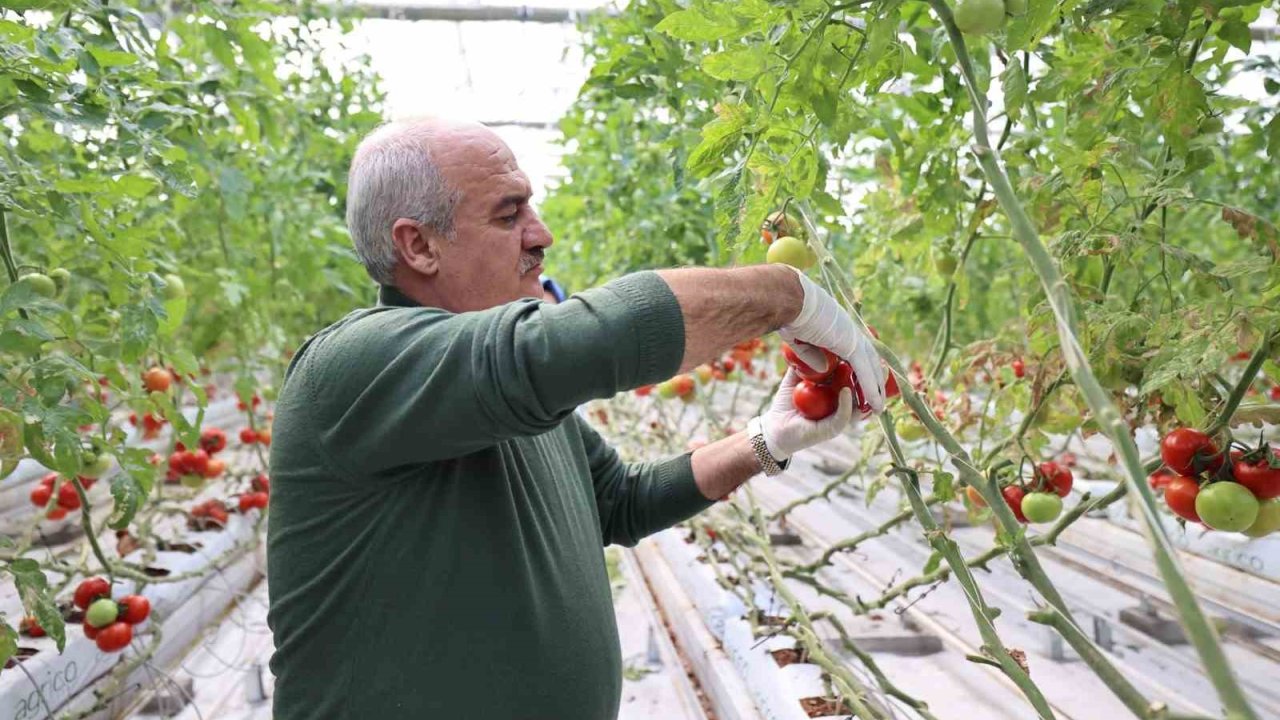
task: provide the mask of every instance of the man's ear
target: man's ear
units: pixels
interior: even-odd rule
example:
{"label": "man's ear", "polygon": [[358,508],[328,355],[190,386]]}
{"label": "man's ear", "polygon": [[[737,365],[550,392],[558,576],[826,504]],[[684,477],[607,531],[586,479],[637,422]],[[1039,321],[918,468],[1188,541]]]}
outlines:
{"label": "man's ear", "polygon": [[401,218],[395,221],[392,230],[392,240],[400,260],[404,265],[423,275],[433,275],[439,272],[440,264],[441,239],[433,232],[411,219]]}

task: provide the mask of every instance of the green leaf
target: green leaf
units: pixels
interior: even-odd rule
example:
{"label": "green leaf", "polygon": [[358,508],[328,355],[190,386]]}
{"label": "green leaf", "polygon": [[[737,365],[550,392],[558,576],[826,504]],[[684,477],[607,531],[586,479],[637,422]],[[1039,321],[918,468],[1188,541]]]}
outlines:
{"label": "green leaf", "polygon": [[654,29],[681,40],[707,42],[737,37],[740,33],[740,25],[736,18],[725,12],[711,12],[710,8],[681,10],[668,14]]}
{"label": "green leaf", "polygon": [[769,58],[767,47],[760,45],[751,45],[708,55],[702,60],[703,69],[711,76],[721,80],[750,81],[767,70]]}
{"label": "green leaf", "polygon": [[14,578],[17,591],[27,615],[33,615],[47,634],[55,640],[59,653],[64,649],[66,640],[64,622],[46,578],[37,561],[27,558],[17,558],[10,562],[7,569]]}
{"label": "green leaf", "polygon": [[120,50],[115,50],[93,46],[91,46],[87,49],[94,59],[101,68],[122,67],[132,65],[138,62],[139,58],[135,54]]}
{"label": "green leaf", "polygon": [[18,632],[6,623],[0,625],[0,667],[7,663],[9,659],[17,653]]}
{"label": "green leaf", "polygon": [[1250,52],[1252,40],[1251,32],[1248,23],[1240,21],[1230,21],[1222,24],[1218,31],[1218,36],[1246,54]]}
{"label": "green leaf", "polygon": [[1021,64],[1015,61],[1010,63],[1001,75],[1002,87],[1006,110],[1010,118],[1017,119],[1021,115],[1023,105],[1026,101],[1028,88],[1026,75]]}
{"label": "green leaf", "polygon": [[930,555],[921,571],[925,575],[935,572],[940,566],[943,559],[943,555],[940,551],[934,550]]}

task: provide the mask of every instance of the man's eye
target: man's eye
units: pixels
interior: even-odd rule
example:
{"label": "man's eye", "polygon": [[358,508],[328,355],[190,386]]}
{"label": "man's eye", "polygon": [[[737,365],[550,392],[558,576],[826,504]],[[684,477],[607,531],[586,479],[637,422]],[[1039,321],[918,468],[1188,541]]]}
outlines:
{"label": "man's eye", "polygon": [[515,222],[519,214],[517,210],[517,212],[504,216],[499,217],[503,222],[510,223]]}

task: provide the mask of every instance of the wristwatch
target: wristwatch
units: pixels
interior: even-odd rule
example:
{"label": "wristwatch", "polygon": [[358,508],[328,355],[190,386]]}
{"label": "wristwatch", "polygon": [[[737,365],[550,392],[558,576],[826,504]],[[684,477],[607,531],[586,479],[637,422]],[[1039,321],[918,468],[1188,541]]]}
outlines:
{"label": "wristwatch", "polygon": [[748,422],[747,431],[748,437],[756,458],[765,476],[775,476],[786,470],[790,463],[790,458],[780,462],[770,452],[765,441],[761,422],[759,416],[755,416]]}

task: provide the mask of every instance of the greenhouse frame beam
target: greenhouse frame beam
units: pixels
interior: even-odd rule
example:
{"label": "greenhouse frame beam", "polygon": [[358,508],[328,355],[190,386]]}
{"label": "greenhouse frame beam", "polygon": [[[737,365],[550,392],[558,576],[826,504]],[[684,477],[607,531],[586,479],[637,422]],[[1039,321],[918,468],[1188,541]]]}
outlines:
{"label": "greenhouse frame beam", "polygon": [[578,18],[589,13],[603,11],[611,14],[617,11],[605,6],[584,9],[548,7],[522,5],[490,6],[464,5],[449,3],[429,5],[355,0],[341,3],[342,7],[350,9],[370,18],[401,20],[427,20],[461,22],[488,21],[511,21],[556,24],[574,23]]}

